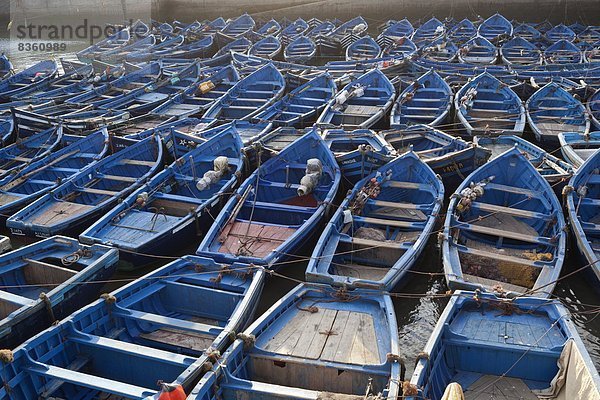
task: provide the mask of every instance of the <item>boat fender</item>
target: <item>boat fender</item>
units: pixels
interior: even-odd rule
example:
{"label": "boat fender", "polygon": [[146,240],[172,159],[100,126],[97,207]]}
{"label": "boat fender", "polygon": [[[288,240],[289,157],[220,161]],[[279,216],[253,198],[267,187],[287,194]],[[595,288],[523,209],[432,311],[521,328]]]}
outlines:
{"label": "boat fender", "polygon": [[241,339],[244,343],[244,347],[246,348],[250,348],[254,346],[256,339],[255,335],[250,334],[238,333],[237,335],[237,339]]}
{"label": "boat fender", "polygon": [[344,104],[348,99],[350,94],[348,90],[346,89],[344,89],[336,96],[335,101],[335,106],[339,106],[338,107]]}
{"label": "boat fender", "polygon": [[136,205],[140,207],[144,207],[149,197],[149,195],[147,192],[143,192],[139,194],[138,195],[135,201]]}
{"label": "boat fender", "polygon": [[318,159],[314,158],[308,160],[306,169],[305,174],[300,181],[300,185],[297,191],[298,196],[302,196],[306,195],[310,193],[317,187],[322,175],[323,169],[322,162]]}
{"label": "boat fender", "polygon": [[157,400],[184,400],[188,397],[180,384],[169,384],[162,382],[158,382],[161,387],[161,391],[158,396]]}
{"label": "boat fender", "polygon": [[443,395],[441,400],[465,400],[462,388],[458,383],[455,382],[451,382],[446,388]]}
{"label": "boat fender", "polygon": [[418,394],[418,388],[414,385],[409,382],[411,381],[406,381],[402,382],[402,391],[403,397],[417,396]]}
{"label": "boat fender", "polygon": [[198,89],[201,94],[204,94],[209,92],[216,87],[215,83],[209,80],[200,84]]}
{"label": "boat fender", "polygon": [[355,34],[359,34],[367,29],[367,26],[363,23],[361,23],[357,25],[352,29],[352,33]]}
{"label": "boat fender", "polygon": [[13,362],[14,360],[14,356],[13,352],[9,349],[1,349],[0,352],[0,361],[5,364],[8,364]]}
{"label": "boat fender", "polygon": [[229,168],[229,162],[228,157],[224,156],[220,156],[215,158],[213,164],[213,169],[206,172],[203,176],[196,184],[198,190],[202,191],[208,188],[211,184],[216,183],[220,180],[222,176],[226,173]]}

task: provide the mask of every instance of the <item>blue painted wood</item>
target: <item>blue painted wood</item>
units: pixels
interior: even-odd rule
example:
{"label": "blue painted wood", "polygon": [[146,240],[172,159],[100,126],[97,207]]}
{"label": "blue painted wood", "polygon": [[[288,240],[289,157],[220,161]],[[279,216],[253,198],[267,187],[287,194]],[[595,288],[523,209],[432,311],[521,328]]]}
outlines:
{"label": "blue painted wood", "polygon": [[327,35],[328,38],[338,42],[343,38],[348,35],[352,33],[359,36],[368,30],[368,23],[361,15],[352,19],[337,26],[332,32]]}
{"label": "blue painted wood", "polygon": [[[467,396],[478,396],[476,392],[468,388],[483,375],[506,376],[522,380],[529,389],[547,389],[558,370],[557,361],[567,342],[571,340],[583,359],[583,367],[592,375],[592,384],[600,389],[600,380],[590,357],[572,321],[568,310],[557,301],[537,298],[520,298],[509,302],[494,295],[459,291],[451,298],[423,351],[429,357],[419,359],[411,381],[419,390],[418,395],[406,399],[415,400],[422,398],[441,398],[447,385],[451,382],[458,382]],[[501,312],[508,305],[513,311]]]}
{"label": "blue painted wood", "polygon": [[[580,258],[585,265],[590,265],[585,271],[591,279],[594,288],[598,288],[598,282],[600,278],[600,267],[596,264],[600,253],[600,231],[598,221],[598,215],[600,195],[598,174],[600,163],[600,151],[595,151],[581,166],[570,181],[568,186],[572,189],[567,195],[567,209],[569,221],[572,227]],[[591,139],[592,143],[597,143],[598,136],[597,132]]]}
{"label": "blue painted wood", "polygon": [[33,163],[46,157],[61,141],[63,134],[62,126],[50,127],[40,131],[34,130],[29,130],[24,127],[17,126],[15,134],[15,143],[4,147],[0,149],[0,179],[16,173],[26,168]]}
{"label": "blue painted wood", "polygon": [[458,58],[460,62],[478,64],[495,64],[499,50],[486,38],[478,35],[468,41],[458,49]]}
{"label": "blue painted wood", "polygon": [[483,37],[490,41],[494,42],[504,38],[513,36],[513,27],[512,23],[499,13],[496,13],[488,18],[479,26],[478,30],[478,34]]}
{"label": "blue painted wood", "polygon": [[0,81],[0,98],[4,100],[9,100],[11,96],[15,96],[24,91],[44,86],[58,73],[58,66],[56,62],[52,60],[38,61],[38,63],[13,75],[7,77]]}
{"label": "blue painted wood", "polygon": [[309,28],[308,23],[301,18],[299,18],[294,21],[282,29],[278,36],[282,43],[287,44],[297,37],[304,34]]}
{"label": "blue painted wood", "polygon": [[256,34],[257,33],[261,35],[270,35],[274,36],[278,35],[281,31],[282,28],[280,24],[274,19],[270,19],[270,20],[263,24],[260,28],[256,30]]}
{"label": "blue painted wood", "polygon": [[549,64],[556,64],[579,63],[583,61],[582,51],[575,45],[571,42],[563,39],[558,41],[557,41],[546,49],[544,52],[545,62]]}
{"label": "blue painted wood", "polygon": [[347,130],[366,128],[371,127],[384,117],[392,106],[396,92],[394,87],[387,77],[377,68],[362,75],[344,87],[328,104],[316,122],[322,127],[341,127]]}
{"label": "blue painted wood", "polygon": [[558,144],[558,134],[571,131],[583,133],[588,133],[590,128],[590,120],[582,103],[558,84],[554,82],[551,82],[541,88],[528,99],[526,103],[527,117],[528,122],[538,141]]}
{"label": "blue painted wood", "polygon": [[[224,356],[223,363],[204,376],[192,392],[189,399],[198,400],[215,400],[219,398],[241,398],[271,400],[280,399],[314,399],[324,395],[335,397],[351,395],[362,397],[379,394],[382,399],[391,400],[399,396],[401,375],[399,363],[388,358],[386,353],[398,354],[397,324],[390,297],[379,292],[361,290],[353,292],[353,301],[337,301],[335,290],[325,285],[299,285],[274,305],[245,331],[245,335],[251,335],[257,339],[249,346],[245,346],[243,340],[237,340]],[[366,364],[360,361],[361,357],[344,360],[344,355],[332,356],[329,348],[337,346],[337,354],[349,354],[353,345],[360,346],[372,355]],[[289,331],[288,324],[294,322],[297,329],[292,340],[277,349],[278,345],[269,342],[277,335]],[[344,324],[345,319],[356,321],[359,317],[374,324],[354,329]],[[324,328],[314,332],[307,329],[299,322],[304,318],[314,318],[320,321],[310,325],[310,330],[316,325]],[[314,348],[309,340],[316,334]],[[300,356],[304,352],[306,357]]]}
{"label": "blue painted wood", "polygon": [[395,149],[399,155],[411,149],[429,165],[437,175],[441,176],[447,194],[452,193],[464,179],[468,175],[487,161],[491,155],[491,151],[468,142],[426,125],[414,125],[404,129],[385,131],[381,132],[385,140]]}
{"label": "blue painted wood", "polygon": [[453,27],[448,30],[448,39],[457,44],[461,45],[467,42],[477,35],[477,27],[470,20],[465,18]]}
{"label": "blue painted wood", "polygon": [[491,135],[508,134],[521,135],[525,126],[525,109],[520,99],[513,90],[508,87],[488,72],[483,72],[463,86],[455,95],[454,102],[458,118],[468,135]]}
{"label": "blue painted wood", "polygon": [[390,121],[391,128],[397,129],[417,124],[426,124],[432,126],[436,126],[444,123],[448,117],[452,106],[453,91],[443,78],[433,70],[431,70],[420,77],[403,90],[394,104],[391,112]]}
{"label": "blue painted wood", "polygon": [[114,206],[117,201],[124,198],[141,185],[158,170],[162,163],[163,150],[159,136],[148,138],[130,145],[124,141],[121,147],[117,141],[111,145],[116,153],[80,171],[69,180],[12,216],[7,222],[14,234],[44,237],[63,232],[74,232],[78,233],[98,216]]}
{"label": "blue painted wood", "polygon": [[[5,369],[6,379],[11,382],[11,397],[21,400],[44,396],[63,398],[97,398],[104,395],[138,399],[155,396],[159,389],[157,381],[180,385],[188,393],[208,365],[216,361],[214,352],[223,352],[232,341],[232,332],[243,331],[253,317],[264,282],[264,272],[245,265],[235,264],[226,267],[209,259],[186,256],[140,278],[85,307],[57,325],[34,337],[15,350],[15,362]],[[4,386],[0,391],[0,397],[8,396]]]}
{"label": "blue painted wood", "polygon": [[596,131],[585,134],[574,132],[558,133],[561,152],[564,158],[576,169],[581,167],[585,161],[593,155],[600,146],[600,132]]}
{"label": "blue painted wood", "polygon": [[[103,243],[125,250],[122,259],[129,261],[136,267],[144,261],[135,253],[169,255],[176,249],[188,246],[191,238],[200,238],[205,228],[210,226],[213,221],[211,216],[216,216],[240,180],[244,166],[244,157],[241,152],[243,144],[233,125],[203,143],[198,144],[188,152],[178,154],[176,160],[167,168],[141,187],[103,216],[78,237],[84,243]],[[214,171],[214,162],[217,157],[226,157],[229,166],[220,178],[204,189],[197,186],[198,182],[208,171]],[[178,143],[185,139],[181,137],[172,139],[170,143]]]}
{"label": "blue painted wood", "polygon": [[[278,262],[292,256],[297,250],[311,235],[326,216],[340,183],[341,174],[335,158],[314,129],[291,144],[278,154],[260,166],[240,187],[218,215],[197,250],[197,254],[211,257],[219,261],[240,261],[279,268]],[[318,158],[322,164],[322,173],[316,187],[308,194],[299,193],[301,179],[305,174],[308,159]],[[227,239],[236,237],[238,229],[242,229],[239,241],[248,241],[248,252],[242,247],[238,250],[234,249],[226,243]],[[266,238],[255,240],[261,233],[255,232],[245,238],[243,234],[253,224],[259,231],[264,227]],[[275,242],[269,240],[270,230],[276,231]],[[270,250],[260,249],[261,240],[265,241]],[[254,250],[261,256],[253,255]],[[253,244],[259,244],[258,249]]]}
{"label": "blue painted wood", "polygon": [[418,27],[415,31],[411,39],[417,46],[422,46],[444,36],[446,32],[446,28],[443,23],[433,16],[432,18],[427,21]]}
{"label": "blue painted wood", "polygon": [[125,28],[107,37],[99,42],[88,47],[87,48],[76,53],[77,58],[82,62],[86,63],[92,60],[99,54],[120,48],[128,44],[132,37],[131,33],[129,28]]}
{"label": "blue painted wood", "polygon": [[398,38],[404,37],[409,38],[414,32],[414,28],[410,21],[405,18],[401,20],[396,22],[395,22],[386,28],[381,34],[383,36]]}
{"label": "blue painted wood", "polygon": [[273,64],[269,63],[244,78],[238,82],[222,97],[217,101],[207,110],[203,116],[203,120],[209,121],[216,120],[230,121],[236,119],[250,118],[262,111],[279,99],[283,94],[285,87],[285,81],[282,75]]}
{"label": "blue painted wood", "polygon": [[91,133],[84,137],[68,135],[63,135],[58,144],[59,149],[27,165],[0,179],[0,190],[2,194],[0,198],[0,215],[9,216],[69,179],[81,170],[96,163],[107,153],[109,145],[109,139],[106,127]]}
{"label": "blue painted wood", "polygon": [[251,16],[247,14],[243,14],[237,18],[227,23],[219,33],[232,37],[236,38],[242,35],[248,31],[253,29],[256,24],[254,20]]}
{"label": "blue painted wood", "polygon": [[515,26],[512,34],[516,37],[520,37],[532,43],[536,43],[540,41],[542,34],[534,27],[526,23],[522,23]]}
{"label": "blue painted wood", "polygon": [[[322,283],[349,288],[363,287],[390,291],[399,284],[414,264],[423,250],[436,223],[444,198],[444,187],[440,178],[413,152],[408,152],[384,165],[358,182],[342,203],[324,230],[313,252],[306,271],[306,281]],[[377,181],[381,191],[374,196],[370,196],[364,191],[373,187],[373,181]]]}
{"label": "blue painted wood", "polygon": [[3,53],[0,56],[0,80],[2,80],[8,77],[13,74],[13,68],[14,68],[8,57]]}
{"label": "blue painted wood", "polygon": [[453,61],[457,57],[458,49],[457,45],[452,41],[448,40],[448,41],[443,38],[439,38],[421,48],[420,56],[422,60],[427,60],[435,62],[443,62],[448,63]]}
{"label": "blue painted wood", "polygon": [[387,144],[383,138],[373,131],[366,129],[359,129],[352,131],[346,131],[342,129],[329,129],[322,132],[322,137],[326,144],[336,157],[342,172],[342,177],[352,185],[355,184],[380,167],[390,161],[393,157],[393,153],[391,147]]}
{"label": "blue painted wood", "polygon": [[417,46],[407,37],[379,36],[377,42],[381,45],[383,49],[381,55],[385,57],[396,57],[409,59],[418,51]]}
{"label": "blue painted wood", "polygon": [[598,89],[588,100],[586,107],[590,117],[591,121],[596,129],[600,130],[600,89]]}
{"label": "blue painted wood", "polygon": [[379,57],[381,53],[381,48],[377,42],[374,39],[367,35],[362,37],[355,41],[349,46],[346,49],[346,61],[360,61],[364,60],[373,59]]}
{"label": "blue painted wood", "polygon": [[111,277],[115,270],[119,257],[118,251],[109,247],[97,245],[91,246],[80,245],[75,239],[59,236],[54,237],[23,247],[0,256],[0,281],[3,288],[0,292],[0,300],[2,307],[0,314],[0,346],[12,349],[32,336],[87,304],[97,296],[103,286],[101,282]]}
{"label": "blue painted wood", "polygon": [[144,51],[149,49],[157,43],[160,43],[160,38],[153,34],[152,34],[129,43],[121,47],[117,47],[111,50],[104,51],[98,54],[93,55],[93,59],[98,61],[116,63],[122,62],[126,59],[127,55],[131,52]]}
{"label": "blue painted wood", "polygon": [[282,50],[282,42],[277,38],[273,36],[266,36],[266,37],[256,42],[251,46],[249,50],[249,54],[255,56],[270,59],[276,58]]}
{"label": "blue painted wood", "polygon": [[319,75],[286,94],[283,98],[251,118],[255,122],[272,122],[274,126],[286,126],[305,127],[311,124],[337,92],[337,88],[333,79],[327,72]]}
{"label": "blue painted wood", "polygon": [[546,32],[544,36],[551,42],[555,42],[561,40],[573,41],[576,37],[576,33],[570,28],[561,23],[561,24],[555,26],[551,29]]}
{"label": "blue painted wood", "polygon": [[185,41],[185,37],[181,35],[178,35],[164,40],[160,43],[154,45],[147,49],[130,52],[125,56],[125,60],[128,62],[140,63],[155,60],[159,60],[168,54],[180,50]]}
{"label": "blue painted wood", "polygon": [[316,54],[316,46],[314,42],[308,37],[304,36],[299,36],[289,43],[286,47],[284,51],[284,56],[285,60],[292,63],[296,63],[305,64],[311,61]]}
{"label": "blue painted wood", "polygon": [[[518,148],[512,148],[481,167],[468,176],[451,198],[444,226],[442,242],[443,265],[449,287],[455,289],[479,289],[491,292],[495,291],[494,285],[505,285],[509,297],[523,293],[546,298],[552,293],[564,261],[566,244],[565,223],[560,203],[550,185],[538,172]],[[472,194],[470,201],[466,197],[473,186],[482,187],[483,194]],[[534,255],[543,254],[542,258]]]}
{"label": "blue painted wood", "polygon": [[524,38],[517,36],[503,44],[500,50],[500,52],[503,62],[509,65],[515,64],[524,65],[539,65],[543,62],[542,53],[536,46]]}
{"label": "blue painted wood", "polygon": [[519,149],[542,176],[545,179],[549,182],[557,194],[561,193],[565,183],[570,179],[574,172],[573,166],[550,153],[520,137],[512,135],[503,135],[496,137],[481,137],[475,136],[472,141],[479,146],[486,147],[492,151],[491,159],[495,158],[506,151],[514,147]]}

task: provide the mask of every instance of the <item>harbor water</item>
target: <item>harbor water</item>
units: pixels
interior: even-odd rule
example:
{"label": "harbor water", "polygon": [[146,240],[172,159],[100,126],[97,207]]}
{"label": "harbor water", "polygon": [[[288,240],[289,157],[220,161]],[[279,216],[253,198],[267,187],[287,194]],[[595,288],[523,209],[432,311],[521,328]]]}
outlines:
{"label": "harbor water", "polygon": [[[447,302],[443,295],[448,291],[443,274],[440,250],[437,245],[437,239],[434,234],[430,239],[427,247],[419,259],[413,272],[403,287],[396,288],[397,293],[393,297],[399,329],[401,355],[405,360],[408,378],[412,372],[416,357],[422,350]],[[573,319],[584,342],[597,368],[600,369],[600,320],[597,312],[587,313],[579,312],[591,309],[598,304],[598,293],[587,283],[584,274],[576,274],[560,280],[554,292],[555,296],[559,298],[574,312]],[[262,313],[303,279],[307,263],[303,261],[286,265],[279,272],[286,277],[271,276],[264,289],[257,313]],[[16,69],[21,69],[40,60],[48,58],[49,54],[44,52],[26,52],[18,51],[16,43],[6,39],[0,39],[0,49],[7,51]],[[115,283],[111,283],[105,290],[112,290],[163,264],[157,264],[141,270],[136,270],[134,275],[120,272],[114,277]],[[575,243],[570,240],[568,253],[563,270],[563,276],[582,266],[575,256]],[[69,42],[65,53],[51,53],[56,60],[65,54],[69,54],[86,47],[88,43]],[[313,238],[309,244],[302,249],[302,256],[309,257],[317,238]],[[195,252],[198,242],[192,242],[187,250],[173,256],[182,255]],[[13,238],[13,247],[27,243],[15,243]],[[9,234],[5,231],[0,233]]]}

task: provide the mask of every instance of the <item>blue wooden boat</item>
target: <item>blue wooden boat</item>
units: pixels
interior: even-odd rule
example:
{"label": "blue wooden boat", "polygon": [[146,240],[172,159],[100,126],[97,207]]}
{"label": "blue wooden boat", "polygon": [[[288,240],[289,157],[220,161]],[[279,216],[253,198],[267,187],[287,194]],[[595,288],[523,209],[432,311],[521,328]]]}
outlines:
{"label": "blue wooden boat", "polygon": [[[170,255],[177,249],[184,247],[191,238],[200,237],[204,228],[210,226],[213,221],[211,216],[216,216],[240,179],[244,166],[244,157],[241,152],[242,143],[234,127],[231,126],[188,152],[178,155],[176,161],[108,212],[78,237],[82,243],[104,243],[126,251],[121,258],[130,262],[131,267],[143,265],[144,259],[136,254],[149,254]],[[172,142],[180,141],[186,137],[181,135],[178,139],[172,138]],[[146,258],[145,263],[154,260]]]}
{"label": "blue wooden boat", "polygon": [[155,46],[157,42],[160,42],[156,35],[152,34],[138,40],[131,42],[127,45],[103,52],[94,56],[94,61],[98,61],[110,63],[116,63],[123,62],[131,52],[146,51]]}
{"label": "blue wooden boat", "polygon": [[[11,397],[22,400],[48,395],[57,398],[118,398],[137,399],[164,398],[167,387],[177,388],[178,393],[189,392],[198,378],[218,360],[219,355],[233,340],[233,333],[244,329],[253,317],[264,282],[264,272],[247,265],[224,266],[208,259],[185,256],[103,297],[25,343],[14,351],[14,363],[4,369],[6,380],[10,381]],[[7,397],[5,386],[0,391],[0,397]],[[197,303],[191,308],[189,301]],[[47,346],[53,343],[52,350]]]}
{"label": "blue wooden boat", "polygon": [[164,50],[159,52],[155,52],[154,57],[155,58],[159,57],[163,59],[185,59],[208,58],[214,54],[214,40],[213,36],[205,36],[200,39],[187,44],[183,44],[171,50]]}
{"label": "blue wooden boat", "polygon": [[322,132],[322,137],[325,143],[335,156],[342,173],[342,177],[348,182],[353,185],[390,161],[393,157],[393,149],[387,144],[383,138],[373,131],[366,129],[359,129],[352,131],[346,131],[342,129],[329,129]]}
{"label": "blue wooden boat", "polygon": [[584,163],[588,159],[600,148],[600,132],[592,132],[585,134],[574,132],[558,133],[561,152],[565,160],[569,163],[576,169],[580,168]]}
{"label": "blue wooden boat", "polygon": [[250,168],[256,167],[260,164],[265,163],[268,159],[273,158],[279,154],[284,149],[301,137],[305,134],[305,130],[299,130],[292,127],[279,127],[274,129],[270,129],[256,133],[252,136],[247,135],[248,139],[244,140],[246,156],[249,162]]}
{"label": "blue wooden boat", "polygon": [[46,84],[50,80],[58,73],[58,66],[56,62],[52,60],[39,61],[38,63],[22,71],[8,77],[0,81],[0,99],[7,100],[23,91],[39,87]]}
{"label": "blue wooden boat", "polygon": [[512,23],[499,13],[496,13],[485,20],[478,28],[478,35],[483,37],[492,42],[496,42],[502,39],[511,37],[513,34],[513,27]]}
{"label": "blue wooden boat", "polygon": [[26,126],[17,123],[15,127],[15,143],[11,144],[0,149],[0,179],[10,175],[14,175],[34,162],[45,158],[61,141],[63,134],[62,126],[52,126],[40,131],[34,128],[31,130]]}
{"label": "blue wooden boat", "polygon": [[538,31],[535,27],[525,23],[521,23],[523,24],[516,25],[513,30],[513,37],[520,37],[532,43],[536,43],[539,42],[542,36],[542,33]]}
{"label": "blue wooden boat", "polygon": [[199,80],[182,92],[177,94],[145,115],[143,118],[147,120],[149,115],[156,116],[162,120],[175,117],[179,118],[194,115],[201,115],[216,101],[225,95],[239,80],[239,75],[236,69],[232,64],[219,69],[202,71]]}
{"label": "blue wooden boat", "polygon": [[551,82],[541,88],[528,99],[526,103],[527,117],[528,122],[538,141],[558,144],[558,134],[562,132],[574,132],[585,133],[589,132],[590,126],[590,122],[583,104],[558,84],[554,82]]}
{"label": "blue wooden boat", "polygon": [[539,147],[518,136],[510,135],[503,135],[496,137],[480,137],[476,136],[472,139],[476,145],[489,149],[491,153],[490,161],[514,147],[518,148],[521,152],[535,168],[542,177],[548,181],[556,193],[560,193],[563,187],[573,174],[573,166]]}
{"label": "blue wooden boat", "polygon": [[204,20],[196,31],[195,33],[199,35],[214,36],[216,32],[221,31],[226,25],[226,21],[221,16],[213,20]]}
{"label": "blue wooden boat", "polygon": [[600,63],[600,38],[598,41],[594,43],[590,49],[584,51],[584,62],[589,63]]}
{"label": "blue wooden boat", "polygon": [[449,40],[456,44],[461,45],[467,42],[473,38],[477,35],[477,28],[469,19],[465,18],[453,27],[449,29],[447,35]]}
{"label": "blue wooden boat", "polygon": [[273,36],[268,36],[253,44],[250,48],[248,54],[255,56],[270,59],[276,58],[282,50],[282,45],[281,41],[277,38]]}
{"label": "blue wooden boat", "polygon": [[597,30],[592,27],[587,27],[584,31],[580,32],[577,36],[577,40],[580,42],[584,42],[592,45],[600,41],[600,31]]}
{"label": "blue wooden boat", "polygon": [[560,274],[565,256],[567,235],[561,205],[549,183],[543,178],[518,148],[512,148],[479,168],[466,178],[451,198],[441,238],[444,270],[449,288],[497,292],[510,296],[532,295],[542,297],[550,297]]}
{"label": "blue wooden boat", "polygon": [[14,120],[12,116],[8,116],[0,118],[0,146],[5,147],[8,142],[12,139],[13,130],[14,126]]}
{"label": "blue wooden boat", "polygon": [[574,23],[569,25],[568,27],[577,35],[585,30],[588,26],[581,23],[577,21],[577,22]]}
{"label": "blue wooden boat", "polygon": [[212,58],[216,58],[230,53],[231,52],[241,53],[246,54],[253,44],[247,37],[242,36],[242,37],[236,39],[228,43],[224,46],[220,48],[220,49]]}
{"label": "blue wooden boat", "polygon": [[568,310],[558,301],[536,298],[523,298],[508,300],[491,294],[458,291],[449,301],[422,353],[428,356],[419,358],[410,382],[415,394],[404,398],[408,400],[428,399],[451,398],[503,398],[510,399],[566,398],[574,400],[594,399],[600,396],[600,379],[592,361],[579,335]]}
{"label": "blue wooden boat", "polygon": [[125,28],[107,37],[99,42],[88,47],[87,48],[76,53],[77,58],[82,62],[87,63],[94,59],[99,54],[117,49],[128,44],[132,38],[131,33],[129,28]]}
{"label": "blue wooden boat", "polygon": [[146,23],[139,19],[137,19],[137,20],[130,24],[130,29],[131,35],[135,38],[141,38],[146,36],[151,33],[150,32],[150,27]]}
{"label": "blue wooden boat", "polygon": [[[600,267],[597,262],[600,255],[600,236],[598,206],[600,199],[600,177],[599,173],[600,159],[600,151],[594,151],[579,168],[569,183],[566,198],[566,205],[569,221],[572,228],[577,245],[578,253],[581,265],[589,265],[584,271],[589,278],[592,287],[597,288],[597,284],[600,279]],[[598,138],[598,133],[594,139]]]}
{"label": "blue wooden boat", "polygon": [[586,106],[587,111],[591,120],[591,121],[596,129],[600,130],[600,88],[588,99]]}
{"label": "blue wooden boat", "polygon": [[383,31],[382,30],[381,36],[385,36],[393,38],[399,38],[403,37],[410,38],[414,32],[414,28],[408,19],[404,18],[404,19],[395,22],[389,26]]}
{"label": "blue wooden boat", "polygon": [[291,91],[280,100],[252,117],[253,121],[259,122],[270,121],[276,126],[290,126],[303,127],[314,121],[324,108],[337,92],[337,87],[333,79],[326,71]]}
{"label": "blue wooden boat", "polygon": [[13,234],[42,237],[46,237],[63,232],[80,232],[98,217],[114,206],[117,201],[124,198],[143,184],[145,180],[153,175],[162,164],[163,150],[159,136],[148,138],[128,146],[113,142],[113,147],[117,152],[82,170],[67,181],[43,196],[8,219],[7,224]]}
{"label": "blue wooden boat", "polygon": [[547,48],[544,52],[545,62],[549,64],[556,64],[579,63],[583,61],[582,51],[574,44],[572,42],[565,40],[559,40]]}
{"label": "blue wooden boat", "polygon": [[282,96],[285,89],[285,79],[278,70],[272,63],[268,63],[238,82],[223,96],[210,107],[204,114],[203,119],[208,121],[213,120],[217,120],[230,121],[236,119],[248,119],[258,114],[276,101]]}
{"label": "blue wooden boat", "polygon": [[13,74],[14,70],[14,68],[12,64],[8,58],[3,52],[0,56],[0,80],[3,80]]}
{"label": "blue wooden boat", "polygon": [[[118,111],[126,111],[133,116],[144,115],[177,95],[182,93],[192,85],[197,82],[202,74],[200,65],[197,63],[192,63],[189,67],[177,73],[167,77],[162,78],[152,84],[134,89],[113,98],[101,96],[93,99],[82,99],[85,103],[90,105],[96,109],[100,109]],[[77,100],[71,99],[71,101],[81,101],[83,96]]]}
{"label": "blue wooden boat", "polygon": [[262,164],[240,187],[235,194],[228,202],[206,234],[197,251],[199,255],[209,256],[217,261],[237,261],[269,266],[275,268],[282,259],[292,257],[299,248],[310,236],[324,219],[339,186],[341,174],[334,157],[314,129],[284,149],[275,157]]}
{"label": "blue wooden boat", "polygon": [[309,26],[307,22],[301,18],[298,18],[290,24],[283,28],[279,35],[278,35],[282,42],[282,43],[287,44],[292,40],[297,37],[306,33],[309,28]]}
{"label": "blue wooden boat", "polygon": [[541,51],[533,44],[524,38],[517,36],[503,44],[500,50],[500,54],[504,63],[508,65],[516,64],[523,65],[542,65],[543,60]]}
{"label": "blue wooden boat", "polygon": [[309,62],[315,57],[316,53],[316,45],[309,37],[303,36],[299,36],[291,41],[285,48],[284,53],[284,57],[287,62],[305,64]]}
{"label": "blue wooden boat", "polygon": [[274,19],[270,19],[270,20],[263,24],[260,28],[256,30],[256,34],[257,33],[264,36],[274,36],[278,35],[281,31],[282,28],[280,24]]}
{"label": "blue wooden boat", "polygon": [[561,24],[556,25],[551,29],[546,32],[544,36],[551,42],[553,43],[557,41],[562,40],[573,41],[576,37],[576,33],[571,29],[565,25],[561,23]]}
{"label": "blue wooden boat", "polygon": [[306,36],[313,39],[320,35],[322,35],[326,36],[332,32],[334,29],[335,31],[336,26],[333,22],[329,21],[325,21],[311,28],[306,32]]}
{"label": "blue wooden boat", "polygon": [[396,92],[394,86],[384,74],[379,69],[373,69],[347,85],[331,100],[317,120],[317,124],[323,127],[341,127],[347,130],[351,130],[371,127],[384,117],[392,106]]}
{"label": "blue wooden boat", "polygon": [[411,39],[416,45],[420,47],[435,40],[445,36],[446,32],[446,28],[444,24],[436,18],[433,17],[418,27],[415,31]]}
{"label": "blue wooden boat", "polygon": [[463,63],[484,64],[495,64],[497,58],[498,50],[489,40],[481,36],[476,36],[459,48],[458,53],[458,60]]}
{"label": "blue wooden boat", "polygon": [[178,35],[166,39],[161,42],[154,45],[147,49],[131,52],[126,55],[125,59],[127,62],[138,63],[146,62],[154,60],[159,60],[165,56],[180,49],[185,40],[184,36]]}
{"label": "blue wooden boat", "polygon": [[444,198],[444,187],[439,177],[414,152],[408,152],[361,179],[346,197],[324,230],[313,252],[306,271],[306,279],[310,282],[325,283],[346,288],[366,288],[390,291],[398,285],[412,267],[423,250],[435,226]]}
{"label": "blue wooden boat", "polygon": [[442,77],[433,70],[431,70],[420,77],[406,88],[399,96],[392,109],[390,119],[390,124],[391,128],[396,129],[417,124],[427,124],[431,126],[436,126],[442,124],[448,117],[452,104],[453,93],[451,88]]}
{"label": "blue wooden boat", "polygon": [[458,118],[468,135],[487,135],[512,134],[520,136],[525,128],[525,109],[520,99],[513,90],[489,73],[485,72],[471,80],[461,88],[455,96],[454,103]]}
{"label": "blue wooden boat", "polygon": [[56,187],[86,167],[95,163],[105,155],[108,150],[109,136],[105,127],[84,137],[69,135],[63,135],[60,142],[61,149],[53,152],[0,179],[0,215],[9,216]]}
{"label": "blue wooden boat", "polygon": [[[389,295],[367,290],[353,291],[352,301],[340,299],[336,290],[325,285],[300,284],[272,306],[268,311],[249,327],[225,354],[222,363],[204,376],[188,398],[195,400],[206,400],[246,398],[271,400],[280,399],[324,399],[377,398],[391,400],[398,397],[403,376],[399,353],[397,325],[392,303]],[[293,331],[298,333],[296,340],[290,343],[289,336]],[[333,331],[337,334],[320,334]]]}
{"label": "blue wooden boat", "polygon": [[30,89],[25,89],[16,94],[11,97],[11,102],[2,105],[3,109],[16,101],[20,100],[26,103],[34,104],[39,102],[52,101],[55,103],[59,103],[69,98],[88,90],[92,90],[96,86],[111,79],[111,75],[105,74],[98,76],[93,75],[93,67],[89,64],[72,71],[61,76],[57,76],[42,85],[32,85]]}
{"label": "blue wooden boat", "polygon": [[468,142],[426,125],[413,125],[403,129],[383,131],[381,133],[385,141],[395,149],[397,154],[402,154],[408,151],[413,151],[426,163],[430,166],[437,175],[441,176],[447,193],[453,192],[466,176],[482,165],[489,159],[491,152],[483,147],[476,146]]}
{"label": "blue wooden boat", "polygon": [[0,278],[3,288],[0,292],[0,302],[2,309],[0,316],[0,344],[3,348],[12,349],[32,336],[87,304],[95,298],[102,288],[105,280],[110,278],[114,272],[119,258],[118,250],[99,245],[89,246],[81,245],[74,239],[60,236],[56,236],[21,248],[0,256]]}
{"label": "blue wooden boat", "polygon": [[[143,89],[153,83],[162,76],[162,68],[160,62],[152,62],[137,70],[128,73],[91,91],[73,97],[65,101],[66,107],[70,105],[74,106],[74,110],[79,110],[84,106],[98,102],[109,102],[125,94],[136,89]],[[67,114],[62,110],[57,113],[61,115]]]}
{"label": "blue wooden boat", "polygon": [[360,36],[368,30],[368,23],[361,15],[339,25],[327,36],[332,40],[340,42],[343,38],[351,34],[358,36]]}
{"label": "blue wooden boat", "polygon": [[549,30],[553,28],[554,25],[547,19],[543,21],[538,23],[530,23],[533,27],[541,33],[544,34]]}
{"label": "blue wooden boat", "polygon": [[455,43],[451,41],[446,41],[443,37],[428,44],[421,48],[420,55],[423,60],[427,60],[435,62],[439,62],[448,63],[452,62],[457,56],[459,50]]}
{"label": "blue wooden boat", "polygon": [[227,123],[210,128],[194,132],[194,134],[205,139],[209,139],[221,132],[230,128],[234,129],[242,141],[247,158],[250,151],[250,145],[256,140],[271,131],[273,124],[270,122],[252,122],[244,120],[234,120],[231,122]]}
{"label": "blue wooden boat", "polygon": [[381,53],[381,48],[377,42],[371,37],[367,35],[367,36],[362,37],[355,41],[349,46],[346,49],[346,61],[358,61],[372,59],[379,57]]}
{"label": "blue wooden boat", "polygon": [[417,46],[407,37],[393,38],[393,40],[388,40],[392,38],[387,36],[378,38],[378,42],[385,43],[381,55],[385,57],[389,57],[410,58],[418,51]]}
{"label": "blue wooden boat", "polygon": [[219,33],[233,37],[237,37],[245,33],[250,30],[254,29],[256,24],[254,20],[251,16],[247,14],[243,14],[235,19],[227,23],[227,24]]}

